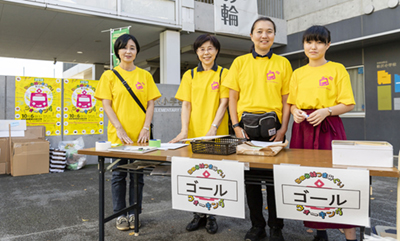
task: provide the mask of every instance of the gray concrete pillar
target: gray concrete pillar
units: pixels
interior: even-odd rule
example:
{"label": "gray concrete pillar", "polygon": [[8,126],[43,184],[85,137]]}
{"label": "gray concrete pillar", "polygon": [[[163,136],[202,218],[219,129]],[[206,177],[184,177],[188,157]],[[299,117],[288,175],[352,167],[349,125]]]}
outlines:
{"label": "gray concrete pillar", "polygon": [[95,80],[99,80],[104,71],[104,65],[102,64],[94,64],[92,68],[92,78],[90,79]]}
{"label": "gray concrete pillar", "polygon": [[176,31],[166,30],[160,34],[160,84],[180,84],[180,41],[180,33]]}

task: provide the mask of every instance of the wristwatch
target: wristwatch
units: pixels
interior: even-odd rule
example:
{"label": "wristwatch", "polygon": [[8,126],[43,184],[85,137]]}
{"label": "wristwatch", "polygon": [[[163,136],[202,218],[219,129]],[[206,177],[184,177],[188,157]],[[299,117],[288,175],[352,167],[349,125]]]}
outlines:
{"label": "wristwatch", "polygon": [[218,125],[213,123],[212,122],[212,126],[216,127],[218,130]]}
{"label": "wristwatch", "polygon": [[233,125],[232,126],[233,129],[239,126],[239,123],[237,123]]}
{"label": "wristwatch", "polygon": [[332,116],[332,109],[329,107],[328,106],[329,116]]}

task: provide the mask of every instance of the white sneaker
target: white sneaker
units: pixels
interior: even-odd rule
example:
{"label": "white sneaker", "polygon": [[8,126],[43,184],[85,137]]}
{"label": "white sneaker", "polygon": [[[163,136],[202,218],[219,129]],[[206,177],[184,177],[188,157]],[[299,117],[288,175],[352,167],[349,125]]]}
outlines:
{"label": "white sneaker", "polygon": [[[129,217],[129,227],[130,229],[134,229],[135,227],[135,215],[133,214],[132,213]],[[139,219],[139,228],[141,227],[141,223]]]}
{"label": "white sneaker", "polygon": [[122,216],[118,217],[118,218],[116,222],[116,226],[118,230],[123,231],[129,230],[129,224],[128,220],[125,216]]}

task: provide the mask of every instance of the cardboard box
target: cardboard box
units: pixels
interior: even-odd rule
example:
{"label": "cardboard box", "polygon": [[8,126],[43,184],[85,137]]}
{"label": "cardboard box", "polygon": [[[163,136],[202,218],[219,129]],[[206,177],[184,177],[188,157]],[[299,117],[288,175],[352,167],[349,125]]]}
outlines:
{"label": "cardboard box", "polygon": [[11,168],[11,176],[18,176],[38,174],[49,173],[49,142],[44,140],[36,139],[21,139],[19,140],[13,140],[12,143]]}
{"label": "cardboard box", "polygon": [[9,138],[0,138],[0,164],[3,163],[5,163],[6,164],[5,169],[5,174],[9,174],[11,173],[10,166],[10,161],[9,152],[10,154]]}
{"label": "cardboard box", "polygon": [[[20,140],[35,139],[45,140],[45,126],[28,126],[24,132],[24,137],[11,137],[12,141],[16,140]],[[10,155],[10,151],[9,138],[0,138],[0,163],[5,163],[7,164],[5,168],[6,168],[5,174],[10,174],[11,172]]]}
{"label": "cardboard box", "polygon": [[0,174],[6,174],[6,170],[7,166],[6,164],[8,163],[0,163]]}
{"label": "cardboard box", "polygon": [[45,126],[27,126],[27,127],[24,133],[24,137],[15,137],[15,139],[38,139],[45,140],[45,133],[46,131]]}
{"label": "cardboard box", "polygon": [[8,152],[9,154],[9,145],[8,138],[0,138],[0,163],[5,163],[9,161]]}
{"label": "cardboard box", "polygon": [[393,167],[393,147],[390,143],[386,142],[378,141],[338,141],[334,140],[336,141],[332,141],[332,152],[333,158],[332,160],[333,164],[342,165],[356,166],[379,167]]}

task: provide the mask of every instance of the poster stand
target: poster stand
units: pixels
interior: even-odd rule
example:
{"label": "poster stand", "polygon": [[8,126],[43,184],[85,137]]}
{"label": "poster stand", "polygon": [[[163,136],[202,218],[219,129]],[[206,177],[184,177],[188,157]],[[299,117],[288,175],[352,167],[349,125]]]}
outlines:
{"label": "poster stand", "polygon": [[[114,32],[117,32],[118,36],[127,32],[129,35],[129,28],[130,30],[131,26],[126,26],[124,27],[116,28],[112,28],[107,30],[103,30],[100,32],[110,32],[110,69],[113,69],[114,65],[113,59],[114,55],[113,51],[113,47],[115,40],[113,42]],[[126,31],[123,31],[124,30]]]}

